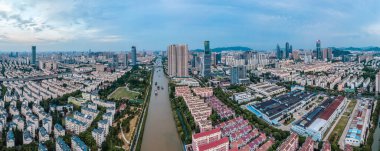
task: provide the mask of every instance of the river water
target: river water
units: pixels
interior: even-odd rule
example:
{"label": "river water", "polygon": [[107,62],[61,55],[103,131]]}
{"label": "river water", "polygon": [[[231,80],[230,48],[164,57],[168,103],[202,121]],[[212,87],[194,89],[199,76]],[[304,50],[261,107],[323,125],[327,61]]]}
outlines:
{"label": "river water", "polygon": [[[154,70],[151,98],[150,101],[148,111],[143,137],[141,149],[143,151],[179,151],[184,150],[180,139],[177,133],[175,123],[170,105],[169,99],[168,86],[168,80],[165,75],[162,67],[158,67],[156,66]],[[164,87],[158,91],[157,97],[154,92],[157,90],[157,86]],[[161,65],[161,60],[157,58],[157,64]],[[154,82],[158,82],[156,87]]]}

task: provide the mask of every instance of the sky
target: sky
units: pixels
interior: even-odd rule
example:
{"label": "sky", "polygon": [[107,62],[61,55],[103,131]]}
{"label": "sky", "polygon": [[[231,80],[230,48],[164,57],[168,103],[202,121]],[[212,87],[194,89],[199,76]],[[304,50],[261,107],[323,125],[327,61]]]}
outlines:
{"label": "sky", "polygon": [[373,46],[380,46],[380,0],[374,0],[227,0],[36,0],[0,0],[0,51],[13,51],[30,50],[32,45],[36,45],[38,51],[86,51],[90,49],[94,51],[129,51],[132,45],[136,45],[138,50],[165,50],[169,44],[188,44],[190,49],[203,48],[203,40],[210,40],[210,47],[245,46],[258,50],[274,50],[278,43],[282,48],[287,41],[295,48],[314,49],[316,40],[320,39],[323,47],[343,47],[354,46],[358,47]]}

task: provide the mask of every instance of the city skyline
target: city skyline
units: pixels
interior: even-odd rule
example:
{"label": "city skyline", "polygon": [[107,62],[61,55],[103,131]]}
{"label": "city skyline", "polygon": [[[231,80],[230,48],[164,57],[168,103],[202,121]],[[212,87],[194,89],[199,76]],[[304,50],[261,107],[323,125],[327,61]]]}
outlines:
{"label": "city skyline", "polygon": [[115,1],[111,3],[104,1],[98,1],[88,4],[83,1],[40,1],[36,3],[32,1],[15,2],[11,1],[0,1],[0,15],[2,27],[0,31],[0,37],[1,51],[12,51],[29,50],[31,45],[38,46],[40,52],[51,50],[74,51],[72,50],[85,51],[90,49],[94,51],[128,51],[133,44],[142,50],[165,50],[168,44],[179,43],[185,43],[189,45],[189,50],[201,48],[203,40],[208,40],[213,43],[212,47],[245,46],[258,50],[275,50],[277,43],[282,44],[286,42],[292,43],[293,49],[303,48],[308,49],[314,49],[316,40],[320,39],[323,43],[322,47],[344,47],[353,46],[358,47],[379,46],[380,24],[379,11],[376,7],[380,2],[372,0],[364,2],[328,1],[309,2],[299,1],[252,1],[240,0],[231,2],[227,1],[172,1],[168,0],[155,2],[147,1]]}

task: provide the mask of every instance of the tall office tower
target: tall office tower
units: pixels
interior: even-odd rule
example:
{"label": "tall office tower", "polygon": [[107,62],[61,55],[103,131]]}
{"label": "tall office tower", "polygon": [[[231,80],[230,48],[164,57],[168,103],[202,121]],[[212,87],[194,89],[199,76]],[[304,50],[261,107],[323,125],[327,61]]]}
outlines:
{"label": "tall office tower", "polygon": [[32,60],[32,65],[36,65],[36,46],[32,46],[32,59],[31,62]]}
{"label": "tall office tower", "polygon": [[241,84],[240,79],[246,79],[247,77],[246,66],[240,65],[238,66],[231,67],[231,72],[230,70],[231,75],[230,80],[231,80],[231,84]]}
{"label": "tall office tower", "polygon": [[221,53],[217,53],[216,56],[216,64],[218,64],[216,65],[221,64],[222,53],[221,55]]}
{"label": "tall office tower", "polygon": [[282,54],[281,48],[280,48],[279,44],[277,44],[276,51],[276,58],[280,60],[281,60],[283,55]]}
{"label": "tall office tower", "polygon": [[286,41],[284,53],[283,56],[283,58],[288,59],[289,57],[289,43],[287,42]]}
{"label": "tall office tower", "polygon": [[216,61],[216,53],[212,53],[211,57],[212,63],[212,65],[216,65],[217,64]]}
{"label": "tall office tower", "polygon": [[317,39],[316,46],[317,60],[322,60],[322,55],[321,46],[321,42],[322,41],[318,40]]}
{"label": "tall office tower", "polygon": [[197,60],[197,54],[193,53],[192,56],[192,61],[191,62],[192,68],[195,68],[196,66],[196,60],[197,62],[196,58]]}
{"label": "tall office tower", "polygon": [[131,56],[132,62],[133,67],[135,65],[137,65],[137,59],[136,48],[137,47],[133,46],[132,47],[131,53],[132,51],[131,55],[133,56]]}
{"label": "tall office tower", "polygon": [[327,55],[328,49],[326,48],[327,49],[323,49],[322,54],[322,59],[323,61],[327,61]]}
{"label": "tall office tower", "polygon": [[202,76],[205,77],[210,77],[211,75],[211,52],[209,44],[209,41],[204,41],[205,50],[204,53],[203,61]]}
{"label": "tall office tower", "polygon": [[293,49],[291,44],[289,47],[289,53],[288,51],[289,58],[288,56],[289,59],[293,57],[292,56],[291,54],[293,53]]}
{"label": "tall office tower", "polygon": [[128,53],[125,54],[124,63],[123,62],[124,66],[128,66]]}
{"label": "tall office tower", "polygon": [[376,93],[380,92],[380,70],[376,75],[376,79],[375,84]]}
{"label": "tall office tower", "polygon": [[333,57],[332,50],[333,49],[329,48],[327,50],[327,60],[330,61],[331,61]]}
{"label": "tall office tower", "polygon": [[167,50],[168,58],[168,73],[170,77],[185,77],[189,76],[188,73],[188,46],[186,45],[170,45]]}
{"label": "tall office tower", "polygon": [[118,66],[118,59],[119,61],[118,56],[117,54],[114,54],[112,58],[113,60],[113,67],[117,68]]}

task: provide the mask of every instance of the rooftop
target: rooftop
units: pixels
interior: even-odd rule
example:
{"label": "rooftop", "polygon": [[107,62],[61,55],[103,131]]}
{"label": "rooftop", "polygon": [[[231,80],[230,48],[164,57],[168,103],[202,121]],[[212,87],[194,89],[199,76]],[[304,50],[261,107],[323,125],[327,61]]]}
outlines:
{"label": "rooftop", "polygon": [[77,144],[77,146],[79,146],[81,150],[85,151],[89,150],[87,146],[79,137],[75,136],[74,136],[70,139],[73,139],[71,140]]}

